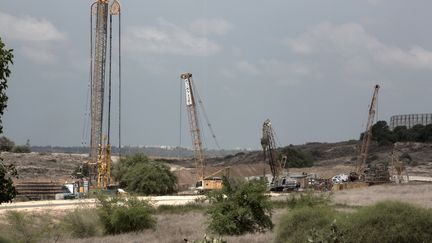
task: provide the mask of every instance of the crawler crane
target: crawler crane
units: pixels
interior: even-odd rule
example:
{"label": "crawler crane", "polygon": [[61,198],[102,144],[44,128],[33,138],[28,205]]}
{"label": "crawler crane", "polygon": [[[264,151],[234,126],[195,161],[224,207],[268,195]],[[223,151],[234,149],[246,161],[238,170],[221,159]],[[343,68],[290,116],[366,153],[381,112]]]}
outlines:
{"label": "crawler crane", "polygon": [[269,186],[269,191],[279,191],[294,190],[298,189],[299,185],[296,180],[289,178],[285,168],[286,164],[287,156],[282,156],[280,161],[279,156],[276,150],[275,135],[271,123],[271,122],[268,118],[263,124],[262,129],[262,133],[261,144],[263,149],[264,159],[269,164],[272,176]]}
{"label": "crawler crane", "polygon": [[387,167],[383,164],[377,164],[371,168],[366,168],[366,163],[369,153],[369,147],[372,136],[372,128],[374,121],[376,112],[378,93],[380,86],[375,84],[374,90],[369,108],[368,114],[368,118],[365,131],[362,138],[360,146],[360,151],[359,156],[355,165],[354,171],[350,172],[349,179],[351,181],[355,181],[360,180],[371,184],[389,182],[390,176]]}
{"label": "crawler crane", "polygon": [[210,175],[205,176],[205,164],[203,150],[202,145],[200,128],[198,119],[198,115],[196,101],[194,92],[195,92],[191,73],[185,73],[181,74],[181,78],[184,82],[184,85],[186,97],[186,104],[191,136],[194,155],[194,161],[197,174],[195,189],[199,191],[205,191],[218,189],[222,189],[222,180],[220,177],[216,177],[217,174],[223,173],[228,174],[229,172],[229,168],[225,168],[214,173]]}

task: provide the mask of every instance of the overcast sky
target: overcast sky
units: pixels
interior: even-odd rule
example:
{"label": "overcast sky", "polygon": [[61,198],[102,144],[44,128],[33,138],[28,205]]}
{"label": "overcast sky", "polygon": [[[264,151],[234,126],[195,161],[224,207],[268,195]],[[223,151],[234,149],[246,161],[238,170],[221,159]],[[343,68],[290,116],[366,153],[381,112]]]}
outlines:
{"label": "overcast sky", "polygon": [[[123,144],[138,145],[179,145],[180,89],[180,72],[191,72],[219,142],[223,148],[259,148],[262,122],[270,117],[280,145],[297,144],[316,141],[329,142],[358,138],[366,122],[368,106],[375,83],[382,85],[378,106],[378,119],[388,121],[391,115],[410,113],[431,113],[432,93],[432,62],[431,1],[379,0],[305,0],[299,1],[277,0],[262,1],[254,0],[219,1],[197,0],[164,0],[152,1],[122,0],[123,128]],[[40,1],[16,0],[0,0],[0,35],[8,47],[14,49],[15,59],[7,93],[9,97],[8,108],[3,118],[5,135],[21,145],[29,138],[32,145],[80,145],[89,139],[83,135],[89,76],[89,8],[91,1],[44,0]],[[190,139],[183,106],[182,146],[190,146]],[[204,139],[207,147],[215,147],[205,126]],[[117,119],[113,123],[114,142],[117,138]],[[114,105],[113,117],[117,116],[118,105]],[[116,93],[113,102],[118,103]]]}

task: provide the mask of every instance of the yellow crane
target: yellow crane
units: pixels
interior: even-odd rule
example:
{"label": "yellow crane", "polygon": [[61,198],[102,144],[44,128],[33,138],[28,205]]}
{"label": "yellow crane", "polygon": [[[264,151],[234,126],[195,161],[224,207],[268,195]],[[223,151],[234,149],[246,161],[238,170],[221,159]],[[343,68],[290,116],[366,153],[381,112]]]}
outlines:
{"label": "yellow crane", "polygon": [[[91,30],[91,37],[90,70],[91,74],[90,85],[90,96],[91,100],[90,109],[90,120],[91,120],[89,164],[92,165],[90,176],[91,178],[95,177],[97,189],[106,189],[110,183],[111,179],[110,169],[111,165],[111,145],[110,141],[111,103],[111,70],[112,48],[112,16],[116,15],[120,15],[120,4],[118,0],[111,1],[111,6],[109,0],[97,0],[92,3],[90,8]],[[103,136],[104,106],[106,79],[107,53],[108,49],[108,65],[108,92],[107,131],[107,135]],[[120,20],[119,22],[119,64],[120,62]],[[93,26],[93,15],[97,16],[95,26]],[[119,88],[121,78],[119,73]],[[108,37],[108,26],[109,28],[109,40]],[[119,89],[119,97],[120,95],[120,87]]]}

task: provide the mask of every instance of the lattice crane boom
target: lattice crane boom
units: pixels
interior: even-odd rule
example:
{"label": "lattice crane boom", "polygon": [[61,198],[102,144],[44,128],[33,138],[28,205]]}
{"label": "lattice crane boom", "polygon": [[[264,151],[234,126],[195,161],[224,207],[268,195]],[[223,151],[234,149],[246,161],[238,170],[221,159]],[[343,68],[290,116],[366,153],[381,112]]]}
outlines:
{"label": "lattice crane boom", "polygon": [[200,129],[198,118],[198,114],[194,92],[192,77],[192,73],[181,73],[181,78],[184,82],[185,91],[186,95],[186,103],[190,130],[191,134],[195,165],[198,172],[197,174],[198,180],[204,180],[205,171],[204,158],[202,144]]}
{"label": "lattice crane boom", "polygon": [[372,137],[372,127],[374,122],[376,111],[377,102],[378,96],[378,92],[380,87],[379,85],[375,85],[370,105],[369,104],[368,118],[365,131],[363,134],[363,137],[361,143],[360,149],[360,153],[356,164],[355,171],[358,175],[362,173],[364,171],[368,154],[369,147],[370,141]]}
{"label": "lattice crane boom", "polygon": [[263,149],[264,159],[264,160],[268,160],[268,163],[270,167],[273,178],[278,178],[280,174],[281,169],[281,165],[277,157],[276,148],[275,137],[273,129],[271,125],[271,121],[268,119],[263,123],[262,129],[262,133],[261,144]]}

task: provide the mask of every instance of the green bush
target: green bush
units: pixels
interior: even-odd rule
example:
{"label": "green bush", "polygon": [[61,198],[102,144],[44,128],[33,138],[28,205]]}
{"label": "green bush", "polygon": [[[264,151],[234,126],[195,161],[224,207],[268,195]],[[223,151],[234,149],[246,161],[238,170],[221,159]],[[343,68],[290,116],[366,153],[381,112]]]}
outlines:
{"label": "green bush", "polygon": [[88,237],[99,236],[103,234],[103,227],[101,223],[100,219],[95,209],[85,208],[80,208],[73,211],[69,213],[63,218],[62,225],[65,231],[69,233],[72,237],[77,238],[84,238]]}
{"label": "green bush", "polygon": [[275,242],[277,243],[294,242],[292,243],[303,242],[307,242],[311,238],[312,234],[322,235],[331,230],[330,226],[337,216],[337,213],[332,209],[328,207],[325,206],[321,207],[299,207],[292,210],[282,217],[277,227],[276,231],[276,235]]}
{"label": "green bush", "polygon": [[177,179],[174,173],[170,171],[170,168],[166,165],[160,162],[150,161],[144,154],[135,154],[135,155],[122,158],[118,164],[114,168],[113,173],[114,179],[118,181],[120,186],[132,192],[142,193],[148,195],[157,195],[170,194],[176,192],[176,187]]}
{"label": "green bush", "polygon": [[154,228],[156,224],[156,220],[153,216],[154,209],[148,201],[140,200],[134,197],[125,198],[117,197],[111,198],[109,199],[102,195],[98,195],[98,206],[97,211],[103,225],[106,233],[111,234],[116,234],[128,232],[140,231],[145,229]]}
{"label": "green bush", "polygon": [[383,243],[406,242],[432,242],[432,210],[421,208],[405,203],[393,201],[384,201],[372,206],[365,207],[350,215],[344,221],[344,226],[347,232],[346,236],[348,242],[379,242]]}
{"label": "green bush", "polygon": [[246,233],[263,232],[274,227],[271,220],[272,206],[268,196],[264,194],[266,190],[266,183],[261,180],[257,180],[245,182],[230,180],[223,176],[223,187],[221,190],[212,192],[208,195],[210,206],[207,212],[210,216],[210,220],[208,228],[211,232],[223,235],[241,235]]}
{"label": "green bush", "polygon": [[336,211],[327,206],[313,207],[296,207],[288,212],[281,219],[277,227],[276,238],[275,242],[334,242],[371,243],[378,242],[382,243],[423,242],[432,242],[432,210],[417,207],[406,203],[391,201],[384,201],[371,206],[363,207],[352,213],[345,213]]}

